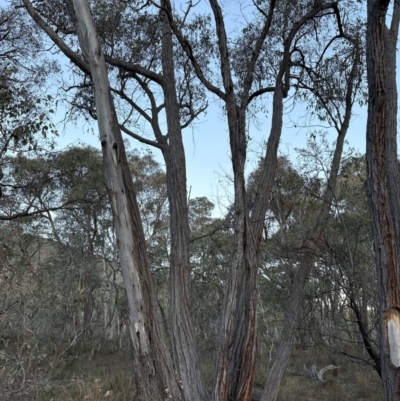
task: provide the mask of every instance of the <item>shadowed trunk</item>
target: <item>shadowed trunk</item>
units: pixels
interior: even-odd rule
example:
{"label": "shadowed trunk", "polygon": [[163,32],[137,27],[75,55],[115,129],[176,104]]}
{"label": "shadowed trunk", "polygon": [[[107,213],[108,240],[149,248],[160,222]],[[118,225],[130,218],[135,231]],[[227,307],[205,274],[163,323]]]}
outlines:
{"label": "shadowed trunk", "polygon": [[396,48],[400,15],[400,5],[395,1],[390,27],[386,27],[389,0],[368,0],[367,35],[367,64],[368,92],[367,149],[366,153],[367,169],[367,191],[371,215],[374,243],[378,289],[380,329],[381,370],[384,395],[386,401],[400,400],[400,222],[400,179],[397,155],[397,93],[396,70]]}
{"label": "shadowed trunk", "polygon": [[162,150],[166,166],[167,190],[169,205],[171,242],[170,259],[170,274],[171,286],[170,305],[172,337],[172,346],[174,366],[180,377],[186,399],[193,401],[206,401],[209,397],[200,372],[191,313],[190,308],[191,284],[190,269],[190,231],[188,219],[188,212],[186,178],[186,164],[180,122],[180,110],[176,93],[172,35],[168,20],[165,15],[161,14],[162,34],[162,62],[164,81],[163,87],[168,133],[168,143],[164,144]]}

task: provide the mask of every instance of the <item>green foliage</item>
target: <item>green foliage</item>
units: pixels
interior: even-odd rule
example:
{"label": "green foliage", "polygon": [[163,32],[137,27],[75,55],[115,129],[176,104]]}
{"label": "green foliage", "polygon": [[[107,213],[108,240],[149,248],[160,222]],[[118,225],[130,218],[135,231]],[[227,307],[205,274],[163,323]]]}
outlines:
{"label": "green foliage", "polygon": [[57,133],[51,121],[51,117],[55,109],[55,102],[50,95],[43,94],[41,86],[46,87],[47,80],[54,72],[58,72],[58,67],[56,62],[47,59],[44,55],[44,47],[36,26],[31,21],[27,20],[19,9],[10,6],[0,8],[0,29],[2,33],[0,39],[0,163],[8,149],[14,152],[29,151],[36,151],[44,146],[42,142],[50,141],[51,137]]}
{"label": "green foliage", "polygon": [[[56,131],[50,119],[50,115],[54,113],[53,106],[54,102],[50,95],[42,99],[29,93],[26,88],[19,86],[15,87],[11,82],[17,74],[17,72],[7,71],[3,71],[0,77],[0,139],[0,155],[3,156],[9,148],[15,152],[19,152],[23,150],[32,151],[37,151],[40,144],[40,138],[47,139],[52,136],[56,135]],[[39,133],[40,137],[36,137]]]}

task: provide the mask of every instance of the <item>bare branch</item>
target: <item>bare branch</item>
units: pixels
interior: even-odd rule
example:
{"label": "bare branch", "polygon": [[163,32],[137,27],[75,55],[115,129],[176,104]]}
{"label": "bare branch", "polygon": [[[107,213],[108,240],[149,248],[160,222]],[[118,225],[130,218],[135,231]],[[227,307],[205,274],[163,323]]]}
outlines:
{"label": "bare branch", "polygon": [[117,59],[105,54],[104,57],[106,62],[111,65],[124,69],[124,70],[132,73],[139,74],[157,83],[162,86],[164,82],[164,77],[161,75],[151,71],[139,65],[128,62],[118,59]]}
{"label": "bare branch", "polygon": [[[173,17],[171,4],[169,0],[165,0],[164,3],[165,6],[163,10],[167,16],[172,30],[179,42],[187,56],[190,60],[198,78],[202,82],[205,87],[220,98],[225,101],[226,99],[226,94],[213,84],[205,77],[204,73],[193,52],[193,48],[187,38],[183,35],[182,31],[177,24]],[[160,6],[154,3],[152,4],[160,8]]]}
{"label": "bare branch", "polygon": [[[14,220],[19,218],[37,216],[35,215],[40,215],[49,211],[55,211],[65,209],[72,209],[67,207],[68,206],[74,203],[76,203],[75,199],[74,201],[70,201],[66,202],[59,206],[55,207],[47,207],[42,209],[38,209],[33,211],[29,211],[31,207],[30,205],[25,211],[18,213],[17,213],[10,215],[0,215],[0,221],[9,221]],[[43,217],[47,218],[48,217],[42,216],[39,217]]]}
{"label": "bare branch", "polygon": [[[253,50],[251,58],[247,66],[247,72],[244,81],[242,99],[242,103],[250,103],[251,99],[260,94],[255,95],[255,92],[248,99],[248,95],[252,85],[253,81],[253,74],[255,65],[258,59],[263,45],[271,27],[274,10],[276,4],[276,0],[270,0],[269,10],[267,16],[263,11],[262,13],[266,19],[261,33],[257,40]],[[259,9],[258,5],[256,9]]]}
{"label": "bare branch", "polygon": [[248,104],[255,98],[263,94],[270,92],[274,92],[276,88],[274,87],[264,87],[266,88],[262,88],[254,92],[250,95],[248,100]]}
{"label": "bare branch", "polygon": [[164,147],[164,145],[151,140],[149,140],[141,136],[134,133],[128,129],[124,126],[120,124],[119,125],[120,129],[125,133],[138,141],[147,145],[151,146],[161,149],[165,148]]}

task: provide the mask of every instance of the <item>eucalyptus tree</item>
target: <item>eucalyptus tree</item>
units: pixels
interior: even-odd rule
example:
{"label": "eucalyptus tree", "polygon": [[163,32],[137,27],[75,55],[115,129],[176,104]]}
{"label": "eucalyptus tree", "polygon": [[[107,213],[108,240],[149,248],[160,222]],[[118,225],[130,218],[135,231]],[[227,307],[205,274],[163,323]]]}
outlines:
{"label": "eucalyptus tree", "polygon": [[[186,397],[195,400],[205,399],[207,395],[199,370],[190,311],[190,257],[189,247],[190,233],[188,219],[185,158],[182,140],[182,129],[188,126],[206,107],[202,87],[196,85],[195,77],[184,53],[176,51],[167,19],[154,10],[142,9],[135,3],[101,1],[93,3],[92,9],[113,84],[111,90],[115,99],[120,122],[119,126],[122,131],[146,145],[159,149],[164,157],[167,173],[167,192],[169,205],[171,240],[170,270],[171,284],[171,314],[173,338],[173,352],[175,368],[182,380]],[[50,38],[75,66],[78,74],[83,76],[71,103],[95,118],[100,118],[94,102],[91,72],[87,60],[73,49],[77,42],[75,27],[63,2],[55,1],[34,4],[27,0],[22,0],[23,4],[31,16]],[[137,123],[137,115],[153,130],[154,140],[137,134],[134,127],[142,123]],[[165,134],[161,128],[165,117],[167,128]],[[198,47],[208,45],[200,41]],[[158,94],[163,100],[159,103]],[[200,26],[205,24],[199,21]]]}
{"label": "eucalyptus tree", "polygon": [[[325,228],[325,234],[319,250],[319,259],[322,263],[321,268],[317,268],[317,280],[323,287],[315,290],[319,293],[320,305],[317,309],[325,309],[326,313],[319,316],[327,316],[327,324],[321,324],[321,331],[317,327],[316,334],[317,343],[334,354],[344,355],[356,362],[368,364],[381,376],[381,369],[379,345],[377,283],[374,270],[374,255],[371,247],[372,237],[367,199],[365,191],[366,179],[366,169],[365,156],[350,155],[342,162],[333,204],[333,212]],[[314,317],[318,314],[316,310],[311,312]],[[352,342],[354,347],[348,347]],[[324,301],[325,296],[329,301]]]}
{"label": "eucalyptus tree", "polygon": [[196,334],[198,346],[202,356],[201,363],[205,368],[206,378],[209,384],[212,380],[214,357],[217,346],[215,333],[220,323],[220,312],[222,308],[224,297],[224,291],[231,255],[231,246],[233,231],[228,218],[212,218],[211,213],[215,205],[205,197],[201,197],[189,200],[189,212],[191,231],[191,259],[193,280],[193,315],[196,326]]}
{"label": "eucalyptus tree", "polygon": [[48,213],[68,207],[73,203],[71,200],[63,200],[57,190],[57,181],[59,178],[59,171],[53,168],[50,161],[51,157],[48,152],[35,152],[35,157],[30,158],[25,155],[21,154],[13,158],[8,156],[2,160],[4,176],[2,181],[3,195],[0,199],[0,209],[1,207],[0,221],[9,221],[24,217],[31,217],[36,216],[42,218]]}
{"label": "eucalyptus tree", "polygon": [[400,285],[399,281],[400,267],[400,202],[399,171],[397,147],[397,116],[398,100],[396,74],[397,45],[400,16],[400,4],[395,1],[389,12],[390,1],[386,0],[369,0],[367,4],[367,69],[368,93],[367,146],[366,150],[367,172],[367,191],[372,223],[378,290],[380,325],[380,341],[382,380],[385,399],[389,401],[398,399],[400,395],[400,358],[399,349],[400,327]]}
{"label": "eucalyptus tree", "polygon": [[[10,6],[2,6],[0,10],[0,182],[3,179],[4,158],[8,151],[18,152],[27,151],[32,151],[45,146],[46,138],[49,139],[56,132],[50,120],[50,116],[55,110],[51,96],[46,96],[40,87],[48,87],[48,79],[58,70],[55,62],[46,57],[44,50],[44,43],[38,39],[36,34],[38,30],[37,26],[30,21],[23,22],[23,12]],[[2,188],[0,183],[0,195],[1,197]]]}
{"label": "eucalyptus tree", "polygon": [[[9,205],[17,208],[18,203],[23,204],[31,189],[40,201],[44,211],[34,216],[0,222],[0,290],[0,307],[2,336],[8,345],[2,357],[6,354],[7,361],[15,353],[15,364],[6,363],[4,378],[4,394],[8,397],[8,386],[15,390],[20,381],[11,382],[12,377],[19,379],[23,376],[22,369],[16,376],[13,372],[15,366],[25,369],[26,381],[24,391],[31,392],[30,384],[41,360],[59,370],[84,350],[97,351],[106,337],[113,349],[119,349],[129,339],[119,327],[126,327],[126,296],[120,289],[121,278],[116,251],[111,209],[105,184],[101,152],[91,147],[78,148],[73,147],[64,151],[47,153],[43,156],[29,157],[25,155],[7,159],[5,186],[5,195],[0,201],[0,208],[5,211]],[[152,273],[157,270],[159,261],[153,257],[160,245],[158,237],[160,219],[166,224],[167,207],[166,202],[165,173],[150,155],[141,156],[135,151],[127,154],[130,170],[135,172],[136,179],[134,185],[141,203],[140,212],[147,226],[146,239],[151,249]],[[68,206],[55,211],[55,206],[68,202]],[[51,214],[46,208],[52,209]]]}
{"label": "eucalyptus tree", "polygon": [[[112,95],[105,62],[88,2],[70,1],[67,5],[75,27],[82,52],[88,64],[93,84],[100,137],[102,147],[106,182],[114,217],[114,224],[121,267],[128,303],[130,335],[133,347],[133,357],[137,386],[141,399],[163,399],[166,393],[168,398],[177,399],[184,397],[190,385],[186,382],[183,388],[181,380],[174,370],[166,348],[157,314],[150,272],[150,267],[145,240],[135,193]],[[169,95],[176,99],[174,95]]]}
{"label": "eucalyptus tree", "polygon": [[71,148],[56,155],[53,161],[53,169],[58,172],[57,188],[55,191],[60,192],[61,202],[68,202],[71,206],[54,213],[47,212],[43,214],[51,227],[52,237],[61,251],[69,256],[69,264],[76,268],[76,274],[79,278],[78,289],[80,293],[78,299],[82,301],[83,316],[81,322],[78,316],[79,328],[87,340],[92,334],[92,320],[98,306],[95,301],[94,294],[101,284],[98,259],[100,255],[106,260],[116,261],[111,249],[112,231],[112,217],[108,201],[108,196],[104,183],[104,178],[100,153],[91,147],[85,148]]}
{"label": "eucalyptus tree", "polygon": [[[225,16],[218,0],[209,1],[214,21],[218,60],[216,64],[219,73],[216,78],[204,70],[197,51],[182,28],[182,24],[174,15],[172,1],[166,0],[159,5],[167,14],[174,34],[189,58],[198,77],[207,90],[223,102],[228,126],[234,183],[234,239],[232,263],[226,292],[219,343],[216,378],[213,393],[213,400],[247,400],[251,398],[255,371],[256,351],[256,319],[258,255],[263,232],[264,220],[276,169],[277,151],[282,130],[284,101],[291,89],[301,87],[300,82],[307,74],[307,62],[311,60],[310,70],[326,62],[322,60],[328,60],[327,53],[335,53],[337,58],[344,59],[336,51],[335,45],[341,41],[349,43],[352,63],[345,73],[345,82],[348,86],[344,98],[339,89],[331,98],[346,106],[346,114],[336,127],[338,131],[338,150],[334,157],[333,176],[328,185],[328,193],[321,216],[328,210],[344,137],[343,131],[347,130],[356,89],[354,81],[357,77],[358,61],[356,46],[342,20],[344,14],[343,5],[335,2],[301,2],[293,3],[274,1],[246,3],[246,14],[243,19],[244,28],[236,38],[228,36]],[[246,191],[245,168],[247,155],[248,133],[247,119],[250,106],[264,93],[273,93],[271,127],[256,193],[250,210]],[[264,393],[263,399],[275,399],[293,338],[293,329],[290,319],[294,311],[289,311],[280,354]],[[326,76],[320,68],[319,105],[326,103],[328,89],[323,83]],[[293,294],[293,305],[301,299],[301,286],[308,275],[304,273],[304,278],[300,278]],[[330,109],[325,108],[331,122],[336,117],[328,114],[338,112],[337,105],[331,103]],[[317,36],[317,45],[311,49],[309,44],[313,35]],[[321,230],[316,228],[318,237]],[[254,18],[249,21],[249,14]]]}

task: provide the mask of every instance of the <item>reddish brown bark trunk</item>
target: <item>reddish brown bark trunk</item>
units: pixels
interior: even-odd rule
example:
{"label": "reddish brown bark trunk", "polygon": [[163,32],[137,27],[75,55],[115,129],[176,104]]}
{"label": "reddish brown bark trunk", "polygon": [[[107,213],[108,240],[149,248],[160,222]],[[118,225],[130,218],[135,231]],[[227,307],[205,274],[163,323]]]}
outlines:
{"label": "reddish brown bark trunk", "polygon": [[400,12],[399,4],[395,2],[390,28],[386,27],[389,0],[368,0],[367,38],[367,62],[368,94],[369,98],[367,128],[367,191],[370,207],[374,241],[379,300],[381,368],[383,388],[386,401],[400,400],[400,249],[400,179],[397,155],[397,93],[396,70],[396,50]]}

